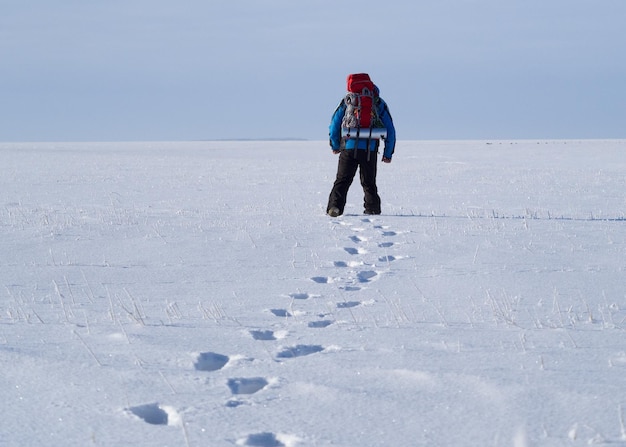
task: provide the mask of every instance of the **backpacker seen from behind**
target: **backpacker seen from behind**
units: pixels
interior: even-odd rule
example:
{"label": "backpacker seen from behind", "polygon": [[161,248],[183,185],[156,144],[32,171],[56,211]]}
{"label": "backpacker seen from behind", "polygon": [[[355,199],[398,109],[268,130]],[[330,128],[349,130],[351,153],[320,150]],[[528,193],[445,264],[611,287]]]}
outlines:
{"label": "backpacker seen from behind", "polygon": [[344,117],[342,121],[342,137],[347,138],[353,138],[384,139],[386,136],[386,131],[377,111],[379,98],[378,97],[377,89],[367,73],[359,73],[347,75],[347,93],[344,99],[346,109]]}

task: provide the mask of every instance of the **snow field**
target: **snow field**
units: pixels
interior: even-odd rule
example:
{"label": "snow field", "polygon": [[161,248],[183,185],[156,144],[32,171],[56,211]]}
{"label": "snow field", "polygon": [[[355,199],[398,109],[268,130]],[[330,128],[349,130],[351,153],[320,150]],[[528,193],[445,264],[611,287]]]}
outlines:
{"label": "snow field", "polygon": [[0,186],[1,269],[0,334],[3,400],[0,445],[240,445],[244,446],[365,445],[531,446],[626,445],[626,345],[623,336],[626,319],[624,198],[626,165],[622,141],[515,141],[507,142],[400,142],[392,165],[379,165],[379,186],[384,205],[382,216],[362,216],[359,180],[352,186],[346,215],[332,219],[323,214],[337,162],[323,142],[72,143],[0,144],[4,172]]}

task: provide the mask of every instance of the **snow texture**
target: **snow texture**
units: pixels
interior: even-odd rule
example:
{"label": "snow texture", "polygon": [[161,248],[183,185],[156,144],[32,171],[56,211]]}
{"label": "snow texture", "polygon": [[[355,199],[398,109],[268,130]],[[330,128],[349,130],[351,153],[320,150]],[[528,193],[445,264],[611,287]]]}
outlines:
{"label": "snow texture", "polygon": [[531,141],[399,142],[392,164],[378,166],[383,215],[362,216],[362,192],[357,180],[352,187],[345,216],[331,218],[323,214],[337,164],[325,142],[274,142],[102,143],[0,143],[0,350],[1,374],[0,445],[5,446],[347,446],[555,446],[626,445],[626,255],[626,141]]}

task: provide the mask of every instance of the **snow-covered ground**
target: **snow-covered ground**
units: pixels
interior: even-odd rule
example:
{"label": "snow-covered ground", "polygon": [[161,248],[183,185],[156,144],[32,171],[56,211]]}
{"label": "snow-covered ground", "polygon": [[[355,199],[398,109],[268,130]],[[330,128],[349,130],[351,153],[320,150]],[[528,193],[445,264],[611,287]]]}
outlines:
{"label": "snow-covered ground", "polygon": [[399,142],[391,165],[379,164],[379,186],[383,204],[382,216],[362,216],[362,192],[357,180],[351,190],[346,215],[332,219],[323,214],[337,164],[325,142],[257,142],[0,144],[0,335],[0,446],[417,446],[551,446],[626,445],[626,141],[539,141]]}

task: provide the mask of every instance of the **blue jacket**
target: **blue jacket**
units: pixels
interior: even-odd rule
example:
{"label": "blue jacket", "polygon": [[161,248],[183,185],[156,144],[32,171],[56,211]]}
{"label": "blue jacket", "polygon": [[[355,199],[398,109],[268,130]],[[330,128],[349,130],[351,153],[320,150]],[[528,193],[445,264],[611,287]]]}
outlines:
{"label": "blue jacket", "polygon": [[[394,152],[396,140],[395,129],[392,118],[387,105],[383,99],[378,97],[376,101],[378,109],[378,114],[384,125],[387,131],[387,136],[384,140],[384,146],[383,157],[391,159]],[[329,128],[330,145],[333,151],[341,149],[341,124],[346,110],[346,106],[343,99],[333,114]],[[358,139],[358,145],[357,149],[367,149],[367,145],[368,137],[365,135]],[[357,142],[357,139],[347,139],[345,143],[345,148],[349,150],[354,149]],[[379,143],[377,139],[371,139],[369,146],[370,151],[376,151]]]}

